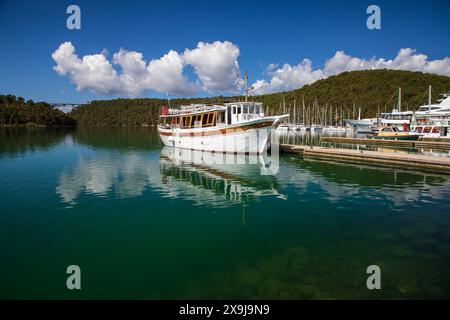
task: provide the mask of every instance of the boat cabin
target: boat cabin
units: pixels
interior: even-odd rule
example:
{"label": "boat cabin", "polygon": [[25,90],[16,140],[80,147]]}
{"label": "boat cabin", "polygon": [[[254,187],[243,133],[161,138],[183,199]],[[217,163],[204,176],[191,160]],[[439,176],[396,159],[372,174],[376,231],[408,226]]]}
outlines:
{"label": "boat cabin", "polygon": [[197,105],[181,106],[180,109],[168,109],[164,107],[161,110],[159,121],[159,127],[166,129],[171,129],[175,128],[186,129],[217,127],[242,123],[256,118],[260,118],[264,116],[261,103],[251,102],[238,102],[234,103],[228,103],[224,105]]}
{"label": "boat cabin", "polygon": [[386,126],[388,127],[383,127],[379,128],[379,133],[392,133],[399,132],[401,131],[397,128],[399,127],[390,126]]}

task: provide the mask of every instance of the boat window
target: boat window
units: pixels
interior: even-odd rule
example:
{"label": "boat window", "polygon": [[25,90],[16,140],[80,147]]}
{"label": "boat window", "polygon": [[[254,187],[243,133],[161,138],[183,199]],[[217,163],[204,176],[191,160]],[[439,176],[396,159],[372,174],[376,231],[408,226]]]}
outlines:
{"label": "boat window", "polygon": [[255,112],[255,106],[254,105],[250,105],[249,108],[249,112],[250,114],[254,114]]}
{"label": "boat window", "polygon": [[200,115],[193,116],[194,120],[193,126],[196,127],[201,126],[202,123],[201,122],[202,115],[198,114]]}
{"label": "boat window", "polygon": [[259,106],[255,106],[255,113],[258,114],[260,113],[260,107]]}
{"label": "boat window", "polygon": [[236,114],[236,106],[233,106],[233,114]]}
{"label": "boat window", "polygon": [[248,105],[244,105],[243,108],[243,112],[244,114],[248,114]]}
{"label": "boat window", "polygon": [[242,110],[241,106],[238,106],[237,111],[238,114],[242,114]]}
{"label": "boat window", "polygon": [[202,125],[203,127],[206,126],[206,125],[208,121],[208,114],[203,114],[202,119]]}
{"label": "boat window", "polygon": [[225,111],[220,111],[222,112],[218,112],[217,117],[217,123],[224,123],[225,121]]}
{"label": "boat window", "polygon": [[385,128],[384,127],[383,132],[392,132],[392,129],[390,128]]}

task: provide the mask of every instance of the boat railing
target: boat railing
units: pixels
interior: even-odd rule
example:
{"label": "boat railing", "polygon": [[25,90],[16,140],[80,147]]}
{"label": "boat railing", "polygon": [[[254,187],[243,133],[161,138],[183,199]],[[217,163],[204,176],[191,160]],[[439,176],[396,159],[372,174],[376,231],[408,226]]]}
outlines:
{"label": "boat railing", "polygon": [[211,111],[219,110],[217,111],[225,110],[225,106],[215,105],[203,105],[195,106],[190,105],[188,106],[180,106],[180,109],[169,109],[168,112],[169,115],[173,115],[186,114]]}

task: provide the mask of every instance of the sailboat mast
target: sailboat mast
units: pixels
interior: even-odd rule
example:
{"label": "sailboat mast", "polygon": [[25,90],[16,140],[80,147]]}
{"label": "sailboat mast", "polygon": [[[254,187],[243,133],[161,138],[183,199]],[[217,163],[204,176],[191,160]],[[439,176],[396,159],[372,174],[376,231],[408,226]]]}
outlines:
{"label": "sailboat mast", "polygon": [[431,90],[432,88],[430,84],[429,87],[429,92],[428,99],[429,109],[429,113],[431,113]]}
{"label": "sailboat mast", "polygon": [[398,111],[401,112],[401,86],[399,89],[398,104]]}
{"label": "sailboat mast", "polygon": [[304,95],[302,95],[302,121],[304,125],[305,123],[305,106],[304,99]]}

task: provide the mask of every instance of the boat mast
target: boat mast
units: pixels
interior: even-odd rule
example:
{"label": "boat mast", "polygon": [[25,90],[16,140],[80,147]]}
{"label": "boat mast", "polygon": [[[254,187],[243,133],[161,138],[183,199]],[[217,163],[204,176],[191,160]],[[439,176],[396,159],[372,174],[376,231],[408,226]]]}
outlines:
{"label": "boat mast", "polygon": [[401,112],[401,87],[399,87],[399,91],[398,102],[398,112]]}
{"label": "boat mast", "polygon": [[304,126],[305,123],[305,108],[304,95],[302,95],[302,120]]}
{"label": "boat mast", "polygon": [[248,74],[246,70],[245,72],[244,78],[245,82],[245,102],[248,102],[248,90],[249,92],[248,83]]}
{"label": "boat mast", "polygon": [[432,88],[430,84],[429,87],[429,95],[428,99],[429,109],[429,113],[431,113],[431,90]]}

